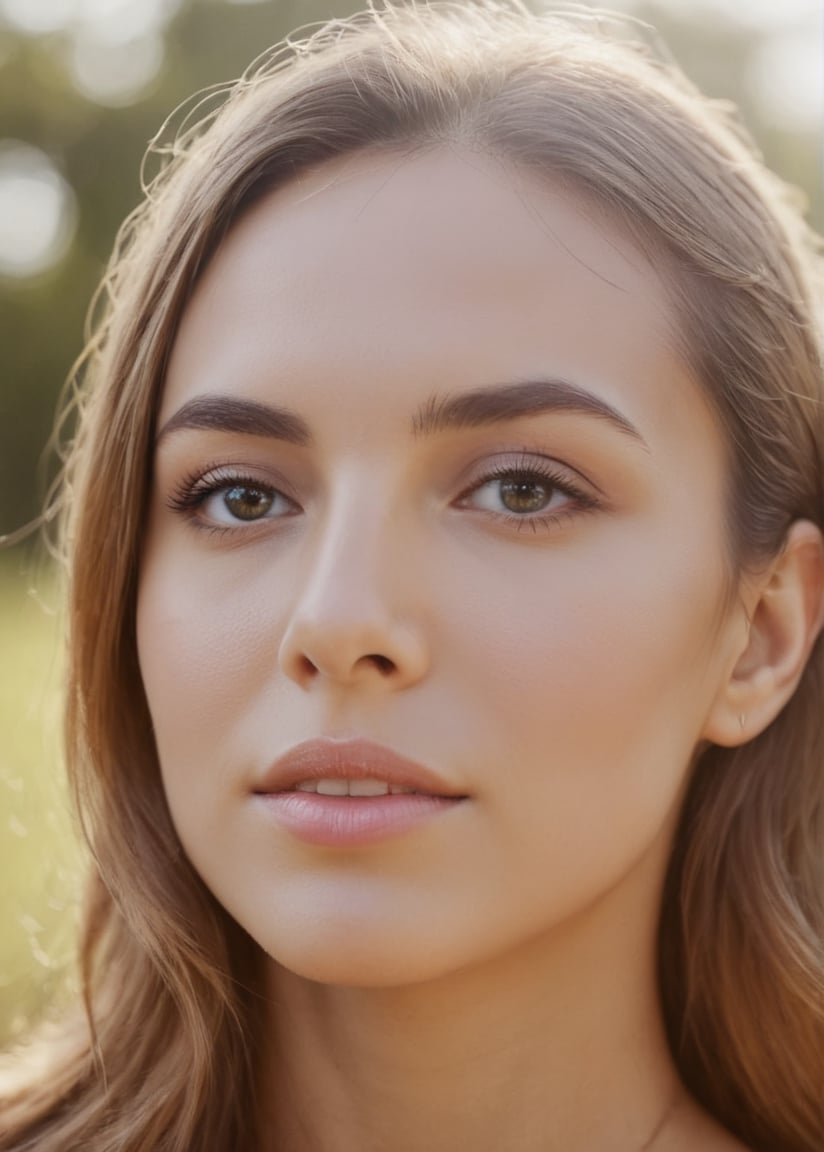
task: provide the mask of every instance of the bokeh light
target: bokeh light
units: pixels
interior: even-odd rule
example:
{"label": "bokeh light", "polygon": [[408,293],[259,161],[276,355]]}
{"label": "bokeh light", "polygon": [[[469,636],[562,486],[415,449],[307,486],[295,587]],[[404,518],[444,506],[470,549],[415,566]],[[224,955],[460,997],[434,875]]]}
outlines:
{"label": "bokeh light", "polygon": [[183,0],[0,0],[0,12],[18,30],[34,35],[65,30],[78,25],[96,28],[103,34],[131,40],[163,25],[181,8]]}
{"label": "bokeh light", "polygon": [[815,131],[824,123],[824,45],[804,28],[781,35],[774,34],[765,39],[754,54],[748,69],[748,79],[753,98],[756,102],[762,119],[780,129]]}
{"label": "bokeh light", "polygon": [[64,28],[71,21],[77,6],[77,0],[1,0],[0,11],[13,26],[22,31],[31,35],[50,33]]}
{"label": "bokeh light", "polygon": [[69,249],[76,225],[77,213],[75,197],[72,189],[46,154],[29,144],[13,140],[0,141],[0,275],[8,277],[28,277],[43,272],[58,262]]}
{"label": "bokeh light", "polygon": [[159,74],[164,60],[164,40],[157,31],[151,31],[129,38],[108,35],[102,26],[81,26],[74,34],[68,46],[68,59],[72,80],[79,92],[97,103],[113,107],[122,107],[133,103],[142,96]]}
{"label": "bokeh light", "polygon": [[660,7],[685,14],[698,21],[706,23],[719,16],[744,26],[769,27],[785,26],[795,23],[808,23],[812,20],[820,22],[822,13],[820,0],[761,0],[664,0]]}
{"label": "bokeh light", "polygon": [[111,107],[122,107],[133,103],[143,97],[159,75],[164,59],[163,29],[183,5],[183,0],[0,0],[0,13],[17,29],[29,34],[60,33],[63,39],[62,49],[73,84],[82,95],[96,103]]}

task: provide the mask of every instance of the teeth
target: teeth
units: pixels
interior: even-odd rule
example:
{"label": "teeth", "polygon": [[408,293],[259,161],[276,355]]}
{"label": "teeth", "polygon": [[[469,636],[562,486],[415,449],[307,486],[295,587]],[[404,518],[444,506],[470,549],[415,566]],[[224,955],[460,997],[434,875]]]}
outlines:
{"label": "teeth", "polygon": [[335,778],[331,779],[321,779],[317,781],[316,790],[318,794],[333,796],[345,796],[349,794],[349,781],[342,778]]}
{"label": "teeth", "polygon": [[390,785],[386,782],[375,778],[354,779],[338,778],[301,780],[293,786],[295,791],[332,796],[343,796],[366,797],[405,794],[413,793],[414,789],[397,785]]}
{"label": "teeth", "polygon": [[385,782],[374,778],[370,779],[355,780],[349,781],[349,787],[348,791],[350,796],[360,796],[364,797],[385,795],[389,794],[389,785]]}

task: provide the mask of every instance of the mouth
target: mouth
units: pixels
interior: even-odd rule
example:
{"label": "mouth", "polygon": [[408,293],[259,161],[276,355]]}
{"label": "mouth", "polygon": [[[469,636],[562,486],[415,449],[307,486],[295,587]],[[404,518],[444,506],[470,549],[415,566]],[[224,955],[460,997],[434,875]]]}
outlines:
{"label": "mouth", "polygon": [[469,796],[437,773],[382,746],[365,741],[342,741],[319,739],[300,744],[278,760],[253,791],[262,809],[280,828],[304,843],[327,848],[358,848],[410,833],[445,813],[458,809]]}
{"label": "mouth", "polygon": [[417,790],[374,778],[351,779],[346,777],[332,777],[317,779],[308,779],[297,782],[292,791],[339,797],[375,797],[391,795],[420,794]]}
{"label": "mouth", "polygon": [[391,795],[417,794],[456,799],[465,798],[466,793],[439,773],[388,748],[366,740],[338,740],[319,738],[300,743],[279,758],[253,789],[258,794],[291,792],[312,793],[325,796],[370,798]]}

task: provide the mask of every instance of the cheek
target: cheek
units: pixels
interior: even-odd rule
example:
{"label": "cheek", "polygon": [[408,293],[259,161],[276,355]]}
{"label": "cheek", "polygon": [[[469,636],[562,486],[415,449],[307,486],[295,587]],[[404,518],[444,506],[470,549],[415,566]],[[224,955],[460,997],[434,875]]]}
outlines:
{"label": "cheek", "polygon": [[[256,701],[267,683],[276,675],[279,622],[277,575],[273,573],[268,581],[244,571],[226,555],[194,559],[185,548],[159,546],[149,550],[142,566],[137,609],[137,637],[141,672],[153,721],[161,768],[173,813],[178,795],[185,795],[189,812],[194,798],[189,786],[195,780],[202,785],[218,774],[236,774],[250,765],[233,763],[243,751]],[[196,793],[200,804],[206,805],[210,793],[201,787]]]}
{"label": "cheek", "polygon": [[713,683],[708,635],[714,625],[721,577],[708,548],[701,567],[673,548],[668,555],[625,538],[624,549],[580,563],[581,556],[557,553],[548,564],[522,569],[508,588],[501,585],[502,567],[476,571],[471,593],[453,601],[453,617],[439,644],[448,682],[462,685],[460,697],[473,720],[475,748],[483,750],[478,779],[479,802],[489,806],[482,846],[490,861],[488,889],[519,925],[534,915],[557,923],[611,888],[657,845],[664,853],[657,858],[662,868]]}
{"label": "cheek", "polygon": [[476,714],[483,716],[482,744],[519,763],[518,777],[537,791],[565,789],[570,803],[637,802],[641,809],[660,811],[678,792],[715,690],[712,636],[724,577],[717,547],[708,535],[672,541],[663,548],[660,525],[650,531],[593,534],[589,545],[538,556],[532,564],[478,566],[469,582],[455,565],[441,576],[464,587],[464,595],[455,597],[441,648],[451,680],[462,683],[464,698],[475,701]]}

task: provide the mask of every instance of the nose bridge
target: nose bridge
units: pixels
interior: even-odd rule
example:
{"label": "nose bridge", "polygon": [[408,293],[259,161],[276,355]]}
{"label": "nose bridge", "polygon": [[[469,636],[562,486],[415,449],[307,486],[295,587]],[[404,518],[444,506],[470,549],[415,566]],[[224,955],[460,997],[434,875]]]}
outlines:
{"label": "nose bridge", "polygon": [[396,544],[392,512],[393,502],[388,475],[376,466],[363,465],[349,470],[336,491],[330,492],[329,504],[317,527],[317,536],[307,561],[304,590],[298,601],[298,609],[331,618],[380,615],[381,604],[390,591],[393,554]]}
{"label": "nose bridge", "polygon": [[403,525],[388,469],[360,461],[338,478],[338,483],[308,536],[306,563],[281,646],[280,657],[282,668],[302,684],[320,674],[341,682],[361,674],[390,676],[395,683],[411,682],[421,674],[426,664],[423,640],[408,615],[409,606],[404,593],[411,571]]}

